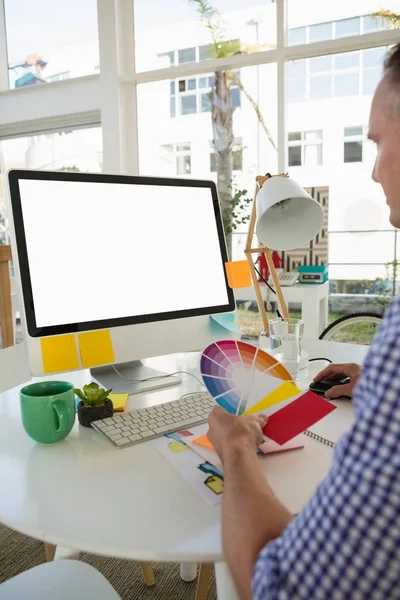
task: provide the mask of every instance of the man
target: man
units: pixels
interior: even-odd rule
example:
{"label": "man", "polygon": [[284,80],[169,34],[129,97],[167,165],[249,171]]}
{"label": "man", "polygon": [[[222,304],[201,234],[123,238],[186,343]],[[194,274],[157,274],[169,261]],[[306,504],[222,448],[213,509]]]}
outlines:
{"label": "man", "polygon": [[[222,530],[224,551],[241,599],[326,599],[330,598],[383,599],[400,598],[400,298],[389,308],[360,373],[356,365],[333,366],[324,371],[319,377],[350,375],[351,383],[346,393],[353,393],[355,425],[336,445],[331,471],[300,514],[295,519],[274,495],[259,466],[255,450],[262,439],[262,428],[266,418],[259,416],[234,417],[217,407],[209,417],[209,436],[224,465],[225,489],[223,503]],[[390,210],[390,221],[396,227],[400,227],[400,44],[397,44],[385,63],[385,72],[373,98],[368,135],[377,145],[377,156],[372,176],[374,180],[382,185]],[[330,393],[332,398],[339,393],[334,388]]]}

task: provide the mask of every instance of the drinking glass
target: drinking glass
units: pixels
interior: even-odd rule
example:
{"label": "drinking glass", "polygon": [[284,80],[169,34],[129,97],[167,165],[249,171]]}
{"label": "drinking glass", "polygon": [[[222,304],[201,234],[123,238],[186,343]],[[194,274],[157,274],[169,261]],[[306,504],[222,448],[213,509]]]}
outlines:
{"label": "drinking glass", "polygon": [[300,319],[274,319],[269,321],[270,337],[271,349],[275,358],[285,366],[290,373],[294,375],[298,373],[301,356],[301,343],[304,331],[304,321]]}

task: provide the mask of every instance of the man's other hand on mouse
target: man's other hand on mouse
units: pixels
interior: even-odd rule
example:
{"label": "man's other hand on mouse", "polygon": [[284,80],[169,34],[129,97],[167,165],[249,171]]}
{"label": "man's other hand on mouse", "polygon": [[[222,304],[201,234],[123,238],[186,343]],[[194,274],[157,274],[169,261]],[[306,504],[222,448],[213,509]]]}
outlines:
{"label": "man's other hand on mouse", "polygon": [[326,391],[325,397],[329,399],[336,399],[344,396],[352,398],[355,386],[359,378],[361,371],[361,367],[357,364],[351,363],[349,364],[331,364],[322,371],[314,378],[314,382],[327,381],[340,381],[345,378],[349,378],[350,382],[346,384],[337,385]]}

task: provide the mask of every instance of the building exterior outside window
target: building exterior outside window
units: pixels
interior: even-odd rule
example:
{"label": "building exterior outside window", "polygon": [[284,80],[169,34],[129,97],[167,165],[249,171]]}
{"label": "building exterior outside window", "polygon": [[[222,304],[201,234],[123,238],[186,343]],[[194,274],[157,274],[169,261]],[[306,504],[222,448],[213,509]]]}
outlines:
{"label": "building exterior outside window", "polygon": [[364,129],[363,126],[354,126],[350,127],[344,127],[344,163],[363,162]]}
{"label": "building exterior outside window", "polygon": [[316,130],[314,131],[292,132],[288,134],[288,138],[289,142],[288,146],[288,161],[289,167],[304,166],[315,166],[322,165],[322,130]]}

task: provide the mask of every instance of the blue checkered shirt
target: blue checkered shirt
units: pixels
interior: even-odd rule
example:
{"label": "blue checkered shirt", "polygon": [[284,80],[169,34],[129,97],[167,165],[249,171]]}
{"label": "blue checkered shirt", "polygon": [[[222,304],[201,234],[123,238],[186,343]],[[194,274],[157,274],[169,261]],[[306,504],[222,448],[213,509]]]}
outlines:
{"label": "blue checkered shirt", "polygon": [[369,351],[353,398],[355,421],[352,429],[341,438],[335,448],[333,464],[329,473],[309,502],[278,538],[265,546],[258,556],[253,575],[253,596],[254,600],[275,599],[313,599],[366,599],[371,600],[400,598],[400,300],[398,297],[390,307]]}

